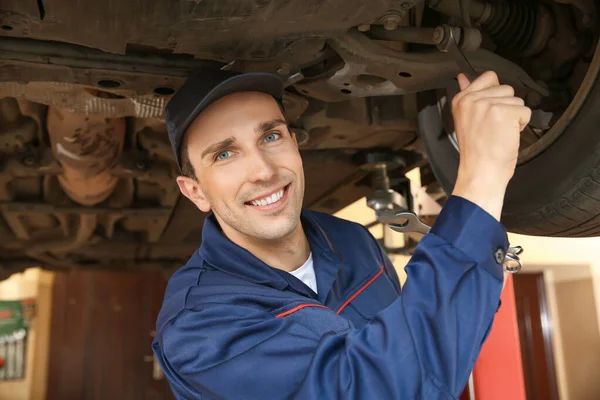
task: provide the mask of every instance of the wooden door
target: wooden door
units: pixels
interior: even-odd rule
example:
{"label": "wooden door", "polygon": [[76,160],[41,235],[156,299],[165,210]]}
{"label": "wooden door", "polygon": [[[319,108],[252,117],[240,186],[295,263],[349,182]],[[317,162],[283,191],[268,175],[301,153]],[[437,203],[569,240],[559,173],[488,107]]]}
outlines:
{"label": "wooden door", "polygon": [[113,273],[77,271],[70,273],[57,273],[53,290],[53,309],[51,329],[47,400],[165,400],[174,398],[166,380],[160,376],[153,359],[151,348],[157,314],[160,308],[167,280],[160,273]]}
{"label": "wooden door", "polygon": [[552,325],[546,302],[546,296],[543,273],[520,273],[514,275],[515,299],[516,303],[525,387],[528,400],[558,400],[558,394],[552,346]]}

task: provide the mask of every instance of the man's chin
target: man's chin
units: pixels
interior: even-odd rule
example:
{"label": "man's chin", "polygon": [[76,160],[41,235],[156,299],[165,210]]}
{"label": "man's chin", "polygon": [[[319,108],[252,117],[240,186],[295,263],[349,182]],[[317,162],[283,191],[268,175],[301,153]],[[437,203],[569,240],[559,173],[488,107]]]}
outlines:
{"label": "man's chin", "polygon": [[278,240],[283,239],[293,234],[299,224],[299,217],[289,212],[285,212],[285,210],[279,210],[274,212],[275,214],[257,216],[257,218],[252,218],[248,220],[255,226],[250,230],[254,231],[257,239],[270,240]]}

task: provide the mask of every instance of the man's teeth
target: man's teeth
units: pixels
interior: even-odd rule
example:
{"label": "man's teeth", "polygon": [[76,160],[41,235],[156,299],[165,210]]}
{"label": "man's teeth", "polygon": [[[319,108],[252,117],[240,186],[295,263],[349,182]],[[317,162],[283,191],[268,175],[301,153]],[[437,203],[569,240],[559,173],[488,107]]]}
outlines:
{"label": "man's teeth", "polygon": [[251,204],[255,206],[265,206],[276,202],[280,200],[284,193],[284,189],[281,189],[281,190],[273,194],[262,199],[256,200],[251,201]]}

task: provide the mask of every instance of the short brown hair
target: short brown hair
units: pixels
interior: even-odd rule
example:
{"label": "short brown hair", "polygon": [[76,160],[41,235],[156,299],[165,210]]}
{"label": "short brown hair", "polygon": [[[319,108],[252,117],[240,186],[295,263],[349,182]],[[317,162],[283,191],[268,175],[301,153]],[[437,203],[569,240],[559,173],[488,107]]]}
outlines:
{"label": "short brown hair", "polygon": [[187,141],[186,142],[185,137],[181,144],[180,153],[180,157],[181,173],[182,175],[192,179],[197,180],[195,170],[193,166],[189,157]]}

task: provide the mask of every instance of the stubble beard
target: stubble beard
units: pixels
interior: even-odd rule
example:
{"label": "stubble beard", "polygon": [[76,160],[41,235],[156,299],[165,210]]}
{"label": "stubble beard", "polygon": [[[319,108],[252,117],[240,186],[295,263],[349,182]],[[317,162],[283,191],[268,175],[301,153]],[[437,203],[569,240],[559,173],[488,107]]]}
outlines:
{"label": "stubble beard", "polygon": [[[265,241],[275,241],[284,240],[291,235],[297,230],[300,223],[300,219],[303,196],[302,192],[304,185],[303,180],[298,180],[287,190],[293,190],[293,193],[288,193],[289,198],[288,203],[284,209],[276,211],[270,214],[265,214],[265,218],[261,218],[253,214],[252,209],[246,209],[245,212],[235,210],[227,204],[222,202],[215,202],[209,198],[212,210],[221,225],[225,224],[235,231],[252,240]],[[265,219],[270,216],[277,217],[280,213],[285,213],[285,219],[274,221],[270,223]],[[244,205],[243,207],[253,207]]]}

